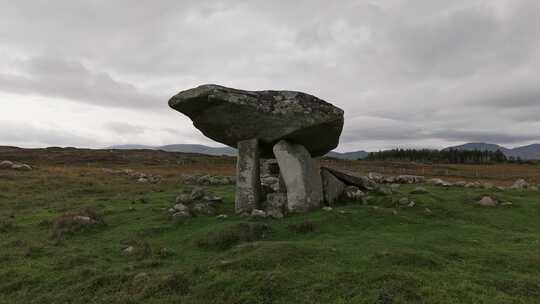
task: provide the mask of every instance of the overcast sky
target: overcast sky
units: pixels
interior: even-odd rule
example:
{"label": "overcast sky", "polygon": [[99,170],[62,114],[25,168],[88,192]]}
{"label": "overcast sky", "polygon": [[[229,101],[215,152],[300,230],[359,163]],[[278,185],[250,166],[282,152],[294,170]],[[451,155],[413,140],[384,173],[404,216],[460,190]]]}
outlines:
{"label": "overcast sky", "polygon": [[494,142],[512,147],[540,141],[540,0],[339,0],[272,0],[219,1],[189,0],[16,0],[0,0],[0,144],[27,147],[56,146],[99,147],[131,143],[155,145],[182,143],[198,143],[218,146],[195,129],[188,118],[167,108],[167,100],[179,91],[206,83],[213,83],[249,90],[276,89],[298,90],[315,95],[345,110],[345,127],[338,150],[375,150],[396,147],[441,147],[473,141]]}

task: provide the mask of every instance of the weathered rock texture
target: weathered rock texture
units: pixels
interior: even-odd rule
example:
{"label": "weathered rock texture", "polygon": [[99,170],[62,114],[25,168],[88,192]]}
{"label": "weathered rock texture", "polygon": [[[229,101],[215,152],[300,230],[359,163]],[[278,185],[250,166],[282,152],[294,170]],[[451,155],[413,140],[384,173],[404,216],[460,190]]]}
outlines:
{"label": "weathered rock texture", "polygon": [[245,91],[214,85],[204,85],[181,92],[169,100],[170,107],[185,114],[191,118],[195,127],[208,137],[236,149],[238,142],[257,138],[261,146],[261,157],[273,158],[272,151],[274,144],[283,139],[304,146],[313,157],[324,155],[336,147],[343,127],[344,119],[342,110],[314,96],[300,92],[288,91]]}
{"label": "weathered rock texture", "polygon": [[257,209],[261,198],[260,170],[259,159],[259,147],[257,139],[247,140],[238,143],[237,179],[237,185],[235,203],[235,209],[237,213],[250,213],[253,209]]}
{"label": "weathered rock texture", "polygon": [[330,205],[337,201],[343,195],[345,188],[345,184],[327,170],[322,169],[321,174],[323,186],[324,201]]}
{"label": "weathered rock texture", "polygon": [[332,174],[347,185],[353,185],[358,187],[364,190],[373,190],[377,187],[376,183],[369,179],[368,177],[357,174],[357,173],[339,169],[323,167],[322,170],[330,172]]}
{"label": "weathered rock texture", "polygon": [[287,210],[290,212],[304,212],[318,208],[323,200],[322,185],[320,170],[320,164],[318,159],[313,159],[307,149],[301,145],[295,144],[282,140],[275,145],[273,149],[274,154],[278,162],[287,190]]}

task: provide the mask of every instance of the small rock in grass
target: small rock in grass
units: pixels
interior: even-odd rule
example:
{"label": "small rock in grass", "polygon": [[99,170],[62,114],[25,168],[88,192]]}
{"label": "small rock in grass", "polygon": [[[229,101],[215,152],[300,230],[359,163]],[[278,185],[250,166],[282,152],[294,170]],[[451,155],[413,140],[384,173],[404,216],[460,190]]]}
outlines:
{"label": "small rock in grass", "polygon": [[347,199],[354,200],[361,200],[365,195],[365,193],[361,191],[358,187],[354,186],[347,186],[344,190],[344,195]]}
{"label": "small rock in grass", "polygon": [[329,212],[333,210],[333,208],[328,206],[326,206],[321,209],[328,212]]}
{"label": "small rock in grass", "polygon": [[425,208],[424,211],[426,214],[433,214],[432,210],[428,208]]}
{"label": "small rock in grass", "polygon": [[179,211],[175,213],[171,216],[174,218],[184,218],[191,217],[191,213],[184,211]]}
{"label": "small rock in grass", "polygon": [[23,171],[28,171],[32,170],[32,167],[28,166],[30,165],[24,164],[14,164],[10,167],[13,169]]}
{"label": "small rock in grass", "polygon": [[191,199],[194,201],[201,200],[204,198],[205,194],[204,189],[200,187],[197,187],[193,189],[191,193]]}
{"label": "small rock in grass", "polygon": [[123,254],[128,255],[132,255],[136,252],[136,248],[133,246],[129,246],[127,247],[123,250]]}
{"label": "small rock in grass", "polygon": [[181,203],[177,204],[173,207],[174,210],[179,211],[185,212],[189,212],[189,208],[185,205]]}
{"label": "small rock in grass", "polygon": [[144,272],[140,272],[142,273],[139,273],[133,277],[133,283],[141,283],[147,281],[149,276],[148,275],[148,274]]}
{"label": "small rock in grass", "polygon": [[176,203],[179,204],[189,204],[193,202],[191,195],[185,194],[181,194],[176,197]]}
{"label": "small rock in grass", "polygon": [[206,203],[197,203],[193,206],[192,210],[195,214],[208,215],[215,215],[216,211],[212,206]]}
{"label": "small rock in grass", "polygon": [[400,199],[399,198],[398,204],[401,206],[405,206],[409,204],[410,202],[411,201],[407,198],[405,197]]}
{"label": "small rock in grass", "polygon": [[484,196],[481,200],[477,202],[478,205],[486,207],[492,207],[497,206],[498,202],[494,199],[493,198],[488,196]]}
{"label": "small rock in grass", "polygon": [[8,169],[13,168],[11,167],[15,164],[13,162],[5,160],[6,161],[1,161],[0,164],[0,168],[3,169]]}
{"label": "small rock in grass", "polygon": [[529,188],[530,184],[523,179],[518,179],[518,180],[514,182],[514,183],[511,187],[511,189],[516,190],[524,190]]}
{"label": "small rock in grass", "polygon": [[221,214],[216,217],[218,219],[227,219],[228,217],[229,216],[225,214]]}
{"label": "small rock in grass", "polygon": [[257,209],[253,209],[251,213],[251,215],[252,217],[265,218],[267,215],[265,211]]}
{"label": "small rock in grass", "polygon": [[427,194],[429,193],[427,189],[423,187],[416,187],[412,192],[411,190],[411,194]]}
{"label": "small rock in grass", "polygon": [[500,204],[500,206],[507,207],[509,207],[513,205],[513,203],[511,202],[504,202]]}
{"label": "small rock in grass", "polygon": [[376,189],[376,193],[380,194],[381,195],[392,195],[392,190],[390,188],[384,187],[379,187]]}
{"label": "small rock in grass", "polygon": [[138,179],[137,182],[140,183],[147,183],[150,181],[146,178],[142,177]]}

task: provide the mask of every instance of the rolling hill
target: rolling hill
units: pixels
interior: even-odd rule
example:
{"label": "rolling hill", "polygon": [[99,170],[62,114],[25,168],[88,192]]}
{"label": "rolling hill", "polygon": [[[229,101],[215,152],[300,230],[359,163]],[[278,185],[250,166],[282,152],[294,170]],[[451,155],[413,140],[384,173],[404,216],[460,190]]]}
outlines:
{"label": "rolling hill", "polygon": [[[107,148],[110,149],[133,150],[143,149],[156,150],[161,150],[169,152],[173,152],[194,153],[210,155],[218,155],[236,156],[236,149],[228,147],[213,147],[195,144],[177,144],[161,146],[152,146],[132,144],[125,145],[116,145]],[[359,159],[367,157],[368,152],[360,151],[341,153],[332,151],[326,156],[341,159]]]}
{"label": "rolling hill", "polygon": [[535,144],[513,148],[507,148],[496,144],[482,143],[468,143],[466,144],[457,146],[449,147],[445,149],[470,150],[489,151],[493,152],[499,150],[504,153],[507,157],[511,157],[520,158],[524,160],[536,160],[540,159],[540,144]]}

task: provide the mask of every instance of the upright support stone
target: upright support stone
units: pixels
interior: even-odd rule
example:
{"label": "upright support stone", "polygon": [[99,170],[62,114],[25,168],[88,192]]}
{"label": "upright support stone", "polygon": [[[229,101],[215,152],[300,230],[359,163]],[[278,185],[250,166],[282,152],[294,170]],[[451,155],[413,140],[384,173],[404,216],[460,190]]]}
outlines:
{"label": "upright support stone", "polygon": [[259,160],[259,146],[257,138],[238,142],[237,177],[235,208],[236,213],[249,213],[254,209],[258,209],[261,197],[260,167]]}
{"label": "upright support stone", "polygon": [[321,175],[320,174],[320,164],[318,159],[313,159],[310,154],[304,146],[291,143],[282,139],[272,148],[279,165],[281,173],[287,189],[287,208],[289,212],[306,212],[313,209],[319,208],[323,199]]}

